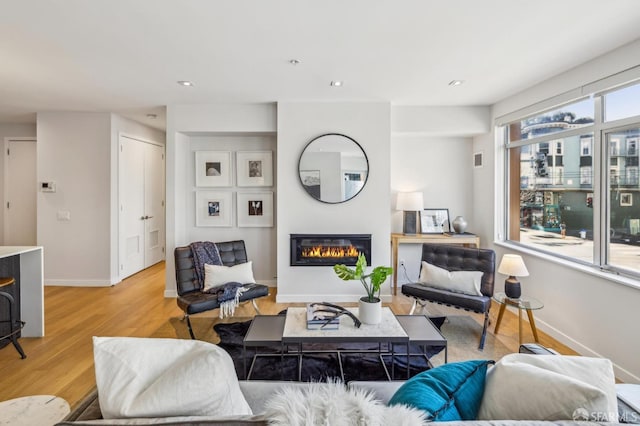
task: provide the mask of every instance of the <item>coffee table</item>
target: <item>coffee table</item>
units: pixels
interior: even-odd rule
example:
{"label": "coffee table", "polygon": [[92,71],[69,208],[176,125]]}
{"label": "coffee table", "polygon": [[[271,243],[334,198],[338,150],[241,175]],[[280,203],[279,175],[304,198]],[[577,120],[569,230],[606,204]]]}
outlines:
{"label": "coffee table", "polygon": [[[355,328],[352,319],[348,317],[341,317],[339,330],[306,330],[306,308],[288,308],[287,315],[259,315],[255,317],[243,341],[244,371],[246,380],[250,378],[257,356],[298,356],[298,380],[301,380],[302,364],[302,355],[318,351],[304,349],[304,343],[378,343],[378,350],[369,351],[357,350],[331,350],[338,355],[338,362],[342,379],[344,380],[344,372],[342,368],[342,353],[377,352],[388,380],[395,377],[395,362],[391,363],[391,375],[387,369],[382,357],[395,355],[395,345],[402,345],[406,347],[406,353],[410,356],[426,356],[424,349],[428,346],[445,346],[445,364],[447,360],[447,340],[425,315],[403,315],[395,316],[389,308],[383,308],[381,324],[375,325],[364,324],[359,328]],[[246,354],[247,347],[261,347],[264,346],[281,346],[280,354],[256,352],[247,373]],[[419,354],[409,353],[411,343],[423,346],[423,352]],[[358,308],[348,309],[357,316]],[[409,361],[407,363],[407,378],[410,374]],[[296,348],[290,352],[290,347]]]}
{"label": "coffee table", "polygon": [[[407,346],[407,353],[409,349],[409,336],[388,307],[383,307],[382,312],[382,319],[380,323],[375,325],[363,324],[359,328],[355,327],[352,319],[348,317],[341,317],[339,330],[308,330],[306,326],[306,308],[288,308],[282,338],[282,344],[297,347],[298,359],[298,380],[301,380],[302,360],[302,354],[314,351],[303,351],[303,344],[308,343],[378,343],[378,355],[386,375],[390,381],[394,376],[394,363],[391,364],[393,371],[389,374],[381,354],[391,352],[392,357],[395,352],[395,344],[403,344]],[[341,376],[344,381],[344,373],[342,365],[342,353],[348,351],[336,350]],[[358,318],[358,308],[348,308],[354,315]],[[386,349],[383,353],[382,344],[388,344]],[[359,350],[357,352],[370,352]]]}

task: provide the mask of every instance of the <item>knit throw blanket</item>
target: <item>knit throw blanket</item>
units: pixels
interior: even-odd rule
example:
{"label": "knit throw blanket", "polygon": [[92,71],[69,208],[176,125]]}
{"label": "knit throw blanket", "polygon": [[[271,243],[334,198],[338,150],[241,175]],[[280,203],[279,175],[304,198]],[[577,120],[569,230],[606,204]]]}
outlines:
{"label": "knit throw blanket", "polygon": [[[195,273],[200,289],[204,287],[205,275],[204,266],[205,264],[222,266],[223,264],[217,246],[212,242],[204,241],[206,242],[195,242],[190,244],[193,257]],[[229,316],[233,316],[236,308],[239,304],[239,300],[241,296],[248,288],[244,287],[243,284],[236,282],[230,282],[220,286],[209,290],[206,292],[216,294],[220,305],[219,312],[219,316],[221,319]]]}
{"label": "knit throw blanket", "polygon": [[217,293],[217,298],[220,304],[219,313],[219,318],[223,319],[223,318],[234,315],[235,309],[239,304],[241,295],[249,288],[238,282],[230,282],[209,291]]}
{"label": "knit throw blanket", "polygon": [[194,242],[189,245],[192,253],[196,277],[200,288],[204,287],[205,274],[204,269],[205,264],[222,266],[223,264],[217,246],[212,242],[207,241],[203,242]]}

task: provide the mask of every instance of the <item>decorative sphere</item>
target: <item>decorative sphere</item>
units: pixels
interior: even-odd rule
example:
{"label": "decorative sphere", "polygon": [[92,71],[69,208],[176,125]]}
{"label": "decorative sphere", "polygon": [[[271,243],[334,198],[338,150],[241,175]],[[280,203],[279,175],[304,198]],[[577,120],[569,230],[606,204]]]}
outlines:
{"label": "decorative sphere", "polygon": [[458,216],[453,220],[452,225],[453,228],[456,233],[464,233],[466,229],[468,224],[466,220],[461,216]]}

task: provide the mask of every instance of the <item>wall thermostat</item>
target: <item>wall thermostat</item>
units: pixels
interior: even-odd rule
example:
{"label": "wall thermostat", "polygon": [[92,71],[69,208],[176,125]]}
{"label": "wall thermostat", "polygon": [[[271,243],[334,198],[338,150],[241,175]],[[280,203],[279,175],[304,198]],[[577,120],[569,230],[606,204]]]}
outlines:
{"label": "wall thermostat", "polygon": [[55,182],[41,182],[41,191],[44,192],[54,192],[56,191],[56,187]]}

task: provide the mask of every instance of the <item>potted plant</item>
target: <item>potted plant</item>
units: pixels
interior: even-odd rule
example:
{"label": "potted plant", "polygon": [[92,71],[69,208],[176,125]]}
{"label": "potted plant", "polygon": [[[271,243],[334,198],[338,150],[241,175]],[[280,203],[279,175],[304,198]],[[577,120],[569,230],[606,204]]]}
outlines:
{"label": "potted plant", "polygon": [[393,270],[391,267],[379,266],[375,267],[369,274],[365,273],[367,262],[364,254],[360,253],[354,269],[350,268],[343,264],[336,264],[333,268],[338,277],[345,281],[354,280],[360,280],[366,291],[367,295],[360,298],[359,303],[359,316],[361,321],[366,324],[378,324],[381,320],[381,308],[380,289],[382,285]]}

